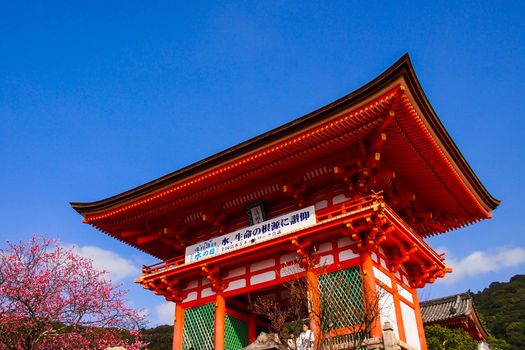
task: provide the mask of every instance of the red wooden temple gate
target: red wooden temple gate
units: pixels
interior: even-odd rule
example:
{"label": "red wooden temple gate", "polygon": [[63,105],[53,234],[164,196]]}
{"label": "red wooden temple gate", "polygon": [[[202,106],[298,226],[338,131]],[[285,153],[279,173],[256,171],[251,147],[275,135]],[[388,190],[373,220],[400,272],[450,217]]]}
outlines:
{"label": "red wooden temple gate", "polygon": [[[119,240],[159,258],[162,262],[144,269],[138,281],[146,288],[176,303],[173,349],[238,349],[254,339],[265,320],[252,313],[246,303],[247,293],[282,294],[282,284],[293,278],[306,277],[310,298],[310,322],[315,331],[322,323],[315,320],[320,303],[316,297],[336,279],[359,284],[354,300],[342,300],[338,307],[351,307],[378,297],[377,290],[381,290],[382,304],[388,303],[367,335],[381,336],[381,323],[388,321],[392,323],[399,338],[417,349],[427,349],[416,290],[449,272],[442,257],[424,241],[425,237],[443,233],[491,217],[490,212],[499,204],[482,185],[442,125],[419,85],[408,56],[404,56],[385,72],[363,87],[320,109],[282,126],[173,173],[118,195],[92,203],[71,203],[87,223]],[[355,320],[348,319],[339,329],[348,329]]]}

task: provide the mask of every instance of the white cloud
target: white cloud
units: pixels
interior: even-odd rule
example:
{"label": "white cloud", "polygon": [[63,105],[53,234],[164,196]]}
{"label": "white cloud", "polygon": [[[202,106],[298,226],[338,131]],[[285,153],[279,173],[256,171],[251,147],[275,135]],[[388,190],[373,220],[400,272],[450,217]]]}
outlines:
{"label": "white cloud", "polygon": [[515,248],[501,247],[493,250],[485,251],[476,251],[463,258],[458,260],[451,256],[447,258],[446,262],[448,266],[452,267],[453,271],[452,273],[447,275],[442,281],[445,283],[452,283],[465,278],[469,278],[488,273],[497,271],[502,269],[519,265],[525,262],[525,249],[518,247]]}
{"label": "white cloud", "polygon": [[95,268],[99,270],[104,270],[108,272],[110,278],[114,283],[128,277],[137,277],[140,273],[140,269],[130,260],[122,257],[114,252],[94,246],[85,246],[81,247],[75,246],[74,249],[79,255],[91,259]]}
{"label": "white cloud", "polygon": [[159,325],[173,325],[174,321],[174,314],[175,304],[171,302],[166,302],[156,305],[155,307],[155,318],[154,322],[155,322]]}

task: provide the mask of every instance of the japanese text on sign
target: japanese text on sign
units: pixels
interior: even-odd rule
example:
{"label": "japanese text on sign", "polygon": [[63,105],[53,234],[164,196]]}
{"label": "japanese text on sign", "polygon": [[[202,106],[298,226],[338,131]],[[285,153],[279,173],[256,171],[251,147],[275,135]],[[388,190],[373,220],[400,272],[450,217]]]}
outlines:
{"label": "japanese text on sign", "polygon": [[316,224],[315,207],[310,205],[310,207],[289,213],[221,236],[212,238],[206,241],[202,242],[186,247],[185,254],[185,264],[212,257],[278,237],[290,233],[312,226]]}

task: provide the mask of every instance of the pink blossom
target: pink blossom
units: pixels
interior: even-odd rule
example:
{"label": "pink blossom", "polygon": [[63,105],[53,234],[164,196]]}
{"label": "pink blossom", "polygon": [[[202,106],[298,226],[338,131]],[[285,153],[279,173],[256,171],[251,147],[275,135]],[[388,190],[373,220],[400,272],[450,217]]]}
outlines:
{"label": "pink blossom", "polygon": [[29,242],[9,243],[6,249],[0,249],[0,350],[6,349],[15,350],[105,349],[110,346],[122,346],[127,349],[136,350],[144,348],[146,344],[140,341],[138,329],[144,324],[144,319],[139,312],[126,306],[126,297],[127,293],[104,278],[106,272],[94,270],[90,260],[82,257],[72,251],[61,246],[57,240],[51,240],[35,235]]}

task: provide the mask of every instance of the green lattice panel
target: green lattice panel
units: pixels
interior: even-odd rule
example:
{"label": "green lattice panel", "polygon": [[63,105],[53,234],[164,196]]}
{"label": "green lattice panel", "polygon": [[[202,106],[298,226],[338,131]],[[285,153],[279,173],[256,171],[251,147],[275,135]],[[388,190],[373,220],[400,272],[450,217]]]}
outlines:
{"label": "green lattice panel", "polygon": [[319,285],[322,313],[322,327],[325,329],[329,328],[331,323],[333,329],[348,327],[362,322],[364,309],[363,302],[362,288],[359,267],[355,267],[348,269],[339,271],[319,276]]}
{"label": "green lattice panel", "polygon": [[213,350],[214,346],[214,304],[209,304],[185,310],[184,321],[184,326],[183,349],[187,350],[191,347],[201,350]]}
{"label": "green lattice panel", "polygon": [[247,323],[233,317],[227,315],[225,322],[225,350],[238,350],[248,345],[248,327]]}

